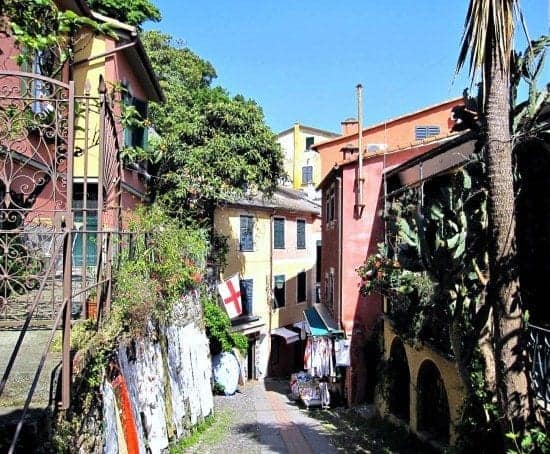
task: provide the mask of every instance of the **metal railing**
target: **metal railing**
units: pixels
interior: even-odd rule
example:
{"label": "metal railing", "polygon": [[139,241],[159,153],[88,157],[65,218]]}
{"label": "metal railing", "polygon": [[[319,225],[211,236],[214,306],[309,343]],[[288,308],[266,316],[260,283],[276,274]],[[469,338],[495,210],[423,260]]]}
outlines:
{"label": "metal railing", "polygon": [[531,372],[531,387],[536,400],[543,410],[550,411],[550,330],[544,328],[529,324],[528,329],[529,333],[528,344],[531,356],[532,365]]}
{"label": "metal railing", "polygon": [[[28,330],[38,323],[50,330],[14,435],[10,452],[14,449],[56,332],[62,331],[62,360],[59,408],[69,409],[71,400],[71,326],[73,318],[85,317],[87,297],[94,291],[97,295],[96,323],[100,323],[111,307],[112,271],[119,251],[131,252],[134,236],[121,232],[122,188],[123,171],[118,137],[121,131],[104,83],[100,84],[99,97],[90,97],[88,88],[83,96],[75,96],[74,83],[65,83],[35,74],[13,71],[0,71],[0,322],[18,330],[17,340],[1,373],[0,397],[4,392]],[[76,160],[80,160],[78,174],[74,174]],[[128,248],[121,247],[123,243],[131,244]]]}

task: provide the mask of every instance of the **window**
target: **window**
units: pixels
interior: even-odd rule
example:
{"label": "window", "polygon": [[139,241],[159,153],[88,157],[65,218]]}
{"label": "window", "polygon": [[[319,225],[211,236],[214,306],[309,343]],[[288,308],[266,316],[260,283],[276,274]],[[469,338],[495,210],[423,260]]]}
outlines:
{"label": "window", "polygon": [[253,279],[241,279],[240,282],[240,286],[242,306],[243,311],[242,315],[253,315]]}
{"label": "window", "polygon": [[[86,194],[84,191],[84,185],[81,183],[76,183],[73,187],[73,192],[74,196],[73,200],[74,216],[76,231],[73,237],[73,249],[72,253],[73,261],[73,265],[77,267],[85,266],[95,266],[97,261],[97,233],[95,233],[98,229],[97,200],[97,183],[87,183]],[[86,213],[86,224],[84,224],[84,216]],[[83,209],[86,205],[86,210]]]}
{"label": "window", "polygon": [[313,183],[313,166],[303,166],[302,169],[302,184],[304,185]]}
{"label": "window", "polygon": [[274,218],[273,222],[274,224],[274,232],[273,247],[276,249],[285,249],[285,235],[284,226],[285,218]]}
{"label": "window", "polygon": [[333,184],[327,191],[326,195],[325,206],[325,218],[326,222],[330,222],[335,220],[335,190]]}
{"label": "window", "polygon": [[308,136],[310,137],[306,137],[305,141],[305,145],[306,151],[309,151],[313,145],[314,143],[314,137],[312,136]]}
{"label": "window", "polygon": [[440,134],[440,127],[438,126],[416,126],[415,129],[415,140],[423,140],[427,138],[432,136],[436,136]]}
{"label": "window", "polygon": [[274,303],[274,308],[280,308],[285,306],[285,275],[275,275],[274,278],[274,300],[273,305]]}
{"label": "window", "polygon": [[[124,132],[124,147],[134,147],[147,148],[147,128],[140,125],[133,124],[125,125]],[[146,120],[148,113],[146,102],[134,97],[128,87],[125,87],[125,90],[123,94],[123,105],[128,110],[133,109],[138,115],[137,120]]]}
{"label": "window", "polygon": [[306,280],[306,272],[300,272],[297,276],[297,301],[298,303],[307,301],[306,300],[307,287]]}
{"label": "window", "polygon": [[240,215],[240,251],[253,251],[253,234],[254,220],[252,216]]}
{"label": "window", "polygon": [[306,221],[304,220],[298,220],[296,221],[297,233],[297,249],[305,249],[306,247],[305,231],[306,227]]}

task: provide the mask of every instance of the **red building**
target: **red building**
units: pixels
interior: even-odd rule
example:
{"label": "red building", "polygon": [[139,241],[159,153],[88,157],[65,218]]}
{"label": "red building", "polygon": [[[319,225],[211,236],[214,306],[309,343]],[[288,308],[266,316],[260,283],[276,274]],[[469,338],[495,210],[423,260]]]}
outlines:
{"label": "red building", "polygon": [[[384,183],[384,171],[426,152],[451,138],[452,108],[460,104],[461,99],[455,99],[374,126],[363,130],[363,154],[360,167],[357,149],[358,133],[345,135],[320,144],[315,147],[321,155],[322,167],[327,170],[319,187],[322,191],[322,244],[321,267],[321,299],[351,342],[351,366],[346,370],[345,393],[349,405],[362,404],[369,396],[369,389],[373,387],[374,368],[369,369],[370,364],[366,348],[374,326],[382,311],[382,298],[376,294],[366,297],[359,294],[360,280],[356,270],[368,256],[378,251],[377,244],[383,241],[384,225],[380,213],[383,209]],[[348,129],[355,121],[347,121],[342,125]],[[373,140],[386,140],[374,146]],[[379,135],[385,130],[385,138]],[[390,147],[385,144],[395,144]]]}

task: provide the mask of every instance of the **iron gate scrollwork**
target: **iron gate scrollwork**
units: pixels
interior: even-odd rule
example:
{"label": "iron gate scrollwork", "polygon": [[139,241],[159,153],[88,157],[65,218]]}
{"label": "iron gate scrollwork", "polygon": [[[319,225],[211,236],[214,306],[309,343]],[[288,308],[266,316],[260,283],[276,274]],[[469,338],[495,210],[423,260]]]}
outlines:
{"label": "iron gate scrollwork", "polygon": [[65,299],[70,299],[70,290],[62,278],[65,274],[62,244],[71,228],[72,188],[74,125],[74,95],[72,85],[31,73],[0,71],[0,320],[22,320],[32,310],[35,319],[52,320]]}

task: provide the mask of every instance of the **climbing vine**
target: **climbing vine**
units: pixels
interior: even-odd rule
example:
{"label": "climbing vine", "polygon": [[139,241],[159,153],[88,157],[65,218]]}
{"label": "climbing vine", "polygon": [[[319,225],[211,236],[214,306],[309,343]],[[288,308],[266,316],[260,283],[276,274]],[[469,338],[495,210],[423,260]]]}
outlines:
{"label": "climbing vine", "polygon": [[114,36],[111,26],[106,23],[100,23],[88,17],[82,16],[70,10],[61,11],[52,0],[28,0],[24,2],[16,0],[5,0],[0,7],[0,19],[2,28],[12,35],[15,43],[19,50],[16,60],[17,64],[23,68],[30,69],[35,65],[40,73],[48,76],[55,77],[61,72],[65,63],[71,59],[78,48],[77,32],[85,27],[89,29],[92,34],[104,34]]}

